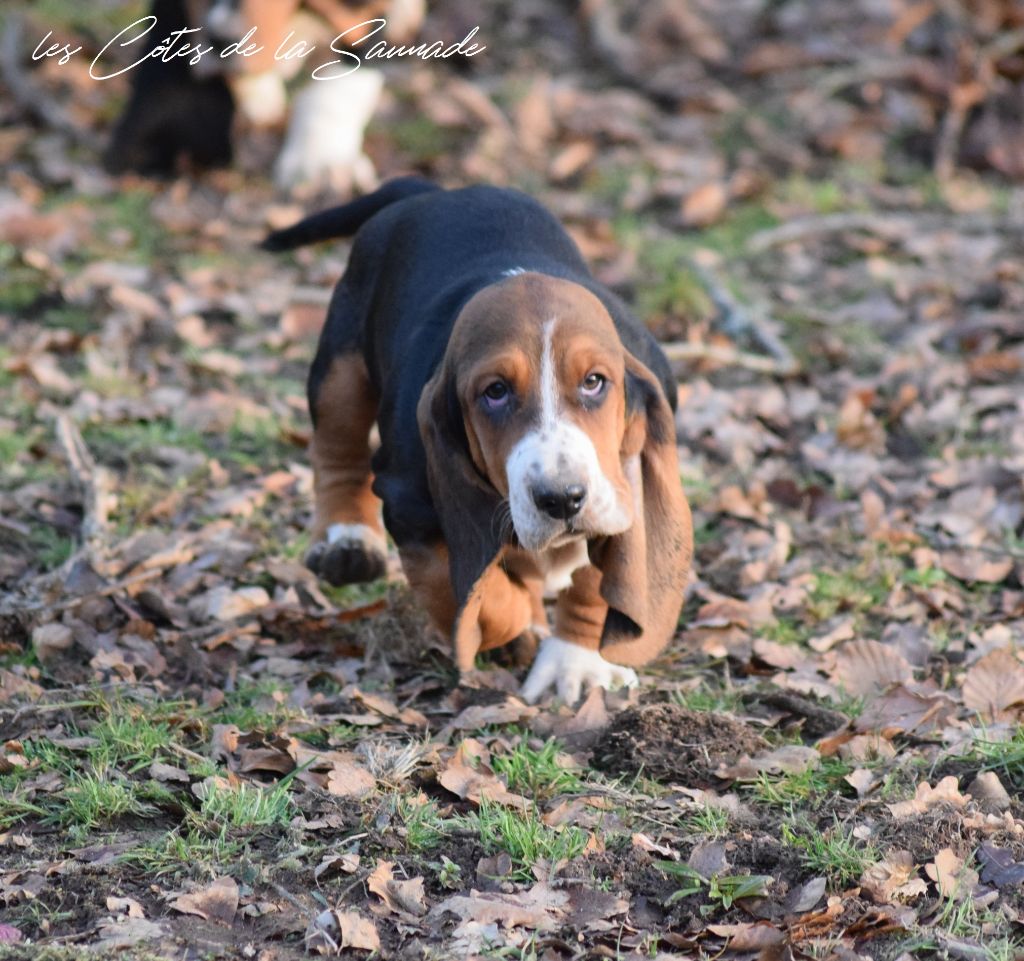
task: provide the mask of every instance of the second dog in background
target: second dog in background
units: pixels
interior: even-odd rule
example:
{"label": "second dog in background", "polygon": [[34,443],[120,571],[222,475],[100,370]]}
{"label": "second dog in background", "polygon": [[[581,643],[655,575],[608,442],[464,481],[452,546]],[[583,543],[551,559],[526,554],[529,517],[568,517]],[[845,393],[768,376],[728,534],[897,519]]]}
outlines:
{"label": "second dog in background", "polygon": [[[253,39],[265,48],[253,56],[211,61],[224,72],[211,72],[207,60],[192,68],[181,59],[150,59],[131,72],[131,97],[116,125],[104,159],[109,171],[119,173],[130,170],[149,175],[172,175],[190,167],[221,167],[231,163],[233,128],[238,121],[256,128],[286,127],[284,142],[274,165],[274,180],[281,189],[349,193],[353,187],[370,190],[377,179],[373,165],[362,149],[364,132],[377,107],[383,86],[383,74],[366,66],[338,79],[306,82],[289,103],[287,85],[301,74],[308,77],[318,64],[338,57],[330,48],[332,39],[343,33],[352,44],[373,28],[359,25],[378,17],[388,21],[383,35],[396,44],[413,39],[426,13],[424,0],[371,0],[365,3],[336,0],[153,0],[150,12],[158,21],[146,36],[147,51],[155,48],[170,32],[185,27],[202,27],[204,37],[223,46],[241,39],[254,27]],[[302,40],[318,49],[309,57],[286,60],[274,58],[277,47],[291,35],[290,44]]]}

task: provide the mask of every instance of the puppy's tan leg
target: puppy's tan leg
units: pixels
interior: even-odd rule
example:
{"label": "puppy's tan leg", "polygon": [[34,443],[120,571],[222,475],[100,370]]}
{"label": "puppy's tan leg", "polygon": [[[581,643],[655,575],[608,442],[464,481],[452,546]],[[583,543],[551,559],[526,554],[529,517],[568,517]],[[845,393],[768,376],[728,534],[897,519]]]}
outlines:
{"label": "puppy's tan leg", "polygon": [[600,596],[601,573],[594,565],[586,564],[574,572],[569,586],[559,593],[555,605],[553,635],[593,652],[599,650],[608,605]]}
{"label": "puppy's tan leg", "polygon": [[447,546],[442,542],[432,545],[407,545],[400,548],[399,553],[404,572],[411,588],[427,612],[434,627],[446,642],[450,640],[457,612],[457,602],[451,585]]}
{"label": "puppy's tan leg", "polygon": [[306,558],[307,565],[327,581],[336,585],[373,580],[385,574],[387,547],[380,516],[380,502],[371,491],[372,475],[370,461],[369,435],[376,417],[377,403],[362,355],[352,353],[335,356],[315,396],[315,426],[310,452],[314,473],[315,510],[312,546]]}
{"label": "puppy's tan leg", "polygon": [[451,638],[458,610],[450,579],[448,551],[445,544],[403,546],[399,552],[404,571],[411,587],[427,611],[433,625],[444,638],[455,640],[454,658],[459,670],[471,670],[477,652],[515,642],[514,658],[518,664],[529,663],[537,649],[533,628],[546,629],[546,619],[543,606],[542,581],[538,578],[513,579],[497,564],[486,572],[478,589],[478,599],[468,607],[459,638]]}

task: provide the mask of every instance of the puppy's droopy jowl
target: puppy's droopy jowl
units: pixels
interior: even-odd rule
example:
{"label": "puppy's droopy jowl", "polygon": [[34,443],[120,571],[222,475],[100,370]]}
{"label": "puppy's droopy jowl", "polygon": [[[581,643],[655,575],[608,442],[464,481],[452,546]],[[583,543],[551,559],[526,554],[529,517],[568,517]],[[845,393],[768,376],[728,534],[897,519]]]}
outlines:
{"label": "puppy's droopy jowl", "polygon": [[[385,528],[396,544],[407,578],[439,630],[451,638],[459,670],[472,669],[476,652],[513,642],[533,663],[522,692],[533,701],[553,686],[565,700],[575,701],[585,687],[636,683],[633,668],[653,658],[672,637],[681,608],[692,548],[691,516],[679,479],[672,410],[675,390],[668,363],[650,334],[620,299],[594,280],[569,236],[540,205],[519,192],[481,186],[447,192],[417,178],[391,180],[376,192],[271,235],[264,245],[276,250],[355,233],[348,269],[335,290],[308,383],[316,502],[310,567],[334,584],[374,579],[386,569]],[[381,446],[371,453],[368,435],[376,422]],[[550,624],[544,595],[555,598]]]}

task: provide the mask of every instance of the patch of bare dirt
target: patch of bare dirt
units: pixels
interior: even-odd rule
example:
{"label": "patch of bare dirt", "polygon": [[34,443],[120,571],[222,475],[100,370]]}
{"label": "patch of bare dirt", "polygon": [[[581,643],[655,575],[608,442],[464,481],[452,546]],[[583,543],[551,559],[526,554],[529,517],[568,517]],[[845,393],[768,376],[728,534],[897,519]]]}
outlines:
{"label": "patch of bare dirt", "polygon": [[721,764],[734,764],[744,754],[749,755],[767,749],[767,743],[751,726],[729,717],[692,711],[673,704],[651,704],[628,709],[615,718],[595,753],[593,764],[600,769],[611,773],[644,775],[659,781],[677,783],[690,787],[710,787],[720,783],[714,774]]}

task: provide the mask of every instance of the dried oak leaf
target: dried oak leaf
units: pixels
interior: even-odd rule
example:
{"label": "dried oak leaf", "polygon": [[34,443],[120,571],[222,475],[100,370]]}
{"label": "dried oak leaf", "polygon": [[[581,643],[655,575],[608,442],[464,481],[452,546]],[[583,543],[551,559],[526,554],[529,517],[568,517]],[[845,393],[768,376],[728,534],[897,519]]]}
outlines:
{"label": "dried oak leaf", "polygon": [[319,915],[308,925],[304,938],[307,951],[316,951],[322,954],[339,954],[346,948],[374,952],[380,950],[380,939],[374,922],[364,917],[354,910],[326,910]]}
{"label": "dried oak leaf", "polygon": [[318,880],[340,873],[352,874],[356,871],[360,863],[360,855],[353,852],[345,852],[340,854],[329,854],[324,856],[320,863],[314,870],[314,879]]}
{"label": "dried oak leaf", "polygon": [[389,911],[399,915],[419,917],[427,913],[424,889],[424,879],[420,877],[407,880],[396,880],[393,875],[394,863],[381,860],[367,879],[367,887],[370,892],[376,894],[382,901]]}
{"label": "dried oak leaf", "polygon": [[154,780],[168,782],[168,781],[179,782],[187,784],[191,782],[191,777],[184,769],[158,761],[154,761],[149,768],[149,774]]}
{"label": "dried oak leaf", "polygon": [[[728,951],[733,952],[763,951],[787,943],[787,933],[768,922],[761,922],[745,922],[730,924],[709,925],[708,930],[715,935],[728,938]],[[764,953],[758,957],[765,957]]]}
{"label": "dried oak leaf", "polygon": [[328,773],[325,788],[332,795],[344,797],[363,797],[376,787],[376,779],[366,768],[354,762],[336,760]]}
{"label": "dried oak leaf", "polygon": [[939,554],[939,562],[942,569],[956,579],[969,583],[980,583],[999,584],[1013,571],[1013,558],[996,559],[980,551],[950,551]]}
{"label": "dried oak leaf", "polygon": [[50,622],[36,627],[32,632],[31,641],[37,657],[43,663],[48,663],[70,648],[74,642],[71,629],[62,623],[56,622]]}
{"label": "dried oak leaf", "polygon": [[933,789],[927,781],[917,785],[915,797],[910,800],[887,805],[895,818],[900,819],[924,813],[937,804],[945,803],[962,810],[971,798],[959,791],[957,777],[950,775],[938,782]]}
{"label": "dried oak leaf", "polygon": [[720,220],[726,209],[729,199],[729,192],[725,184],[718,182],[709,182],[700,186],[687,195],[681,205],[682,225],[689,227],[706,227]]}
{"label": "dried oak leaf", "polygon": [[951,698],[937,691],[931,694],[924,694],[911,690],[901,683],[884,693],[870,699],[864,711],[855,722],[855,729],[862,733],[875,732],[887,738],[902,733],[926,734],[942,729],[955,712],[956,706]]}
{"label": "dried oak leaf", "polygon": [[445,912],[451,912],[464,921],[468,919],[481,924],[498,923],[507,928],[522,927],[540,931],[553,930],[559,927],[570,899],[567,892],[553,889],[542,883],[537,883],[530,890],[511,894],[471,891],[470,895],[456,895],[438,904],[431,912],[431,917],[439,917]]}
{"label": "dried oak leaf", "polygon": [[825,877],[816,877],[811,879],[803,885],[790,891],[783,906],[787,914],[802,914],[812,909],[825,894],[827,882]]}
{"label": "dried oak leaf", "polygon": [[134,899],[129,897],[122,897],[108,896],[106,900],[106,906],[108,910],[116,914],[122,914],[132,918],[144,918],[144,911],[140,903]]}
{"label": "dried oak leaf", "polygon": [[525,797],[509,792],[508,788],[493,772],[487,764],[489,755],[475,739],[465,739],[461,743],[443,771],[437,777],[441,786],[462,798],[477,804],[483,799],[525,811],[530,810],[531,804]]}
{"label": "dried oak leaf", "polygon": [[718,778],[737,780],[755,780],[761,773],[776,774],[798,774],[818,766],[820,762],[820,755],[816,749],[800,745],[786,745],[772,751],[752,758],[744,756],[733,765],[721,765],[715,773]]}
{"label": "dried oak leaf", "polygon": [[857,768],[848,775],[843,778],[856,792],[858,797],[863,797],[869,793],[873,789],[877,782],[877,778],[873,772],[865,768]]}
{"label": "dried oak leaf", "polygon": [[972,894],[978,883],[978,873],[965,866],[964,861],[956,855],[952,849],[947,847],[939,851],[935,856],[934,861],[925,865],[926,874],[936,883],[940,895],[945,898],[955,897],[958,901]]}
{"label": "dried oak leaf", "polygon": [[471,705],[463,710],[447,726],[459,730],[476,730],[492,724],[501,725],[528,721],[539,713],[539,709],[526,704],[517,698],[511,697],[499,703]]}
{"label": "dried oak leaf", "polygon": [[910,853],[903,850],[893,850],[881,861],[871,865],[866,869],[860,879],[860,886],[879,904],[910,901],[928,892],[927,882],[917,876],[918,869]]}
{"label": "dried oak leaf", "polygon": [[235,880],[228,876],[217,879],[206,887],[196,891],[180,895],[171,902],[171,907],[182,913],[197,915],[206,920],[211,920],[230,925],[237,909],[239,897],[239,889]]}
{"label": "dried oak leaf", "polygon": [[1016,862],[1011,852],[986,842],[978,849],[978,859],[982,867],[980,878],[985,884],[992,884],[999,888],[1024,884],[1024,863]]}
{"label": "dried oak leaf", "polygon": [[913,679],[913,670],[908,661],[893,648],[873,640],[860,640],[846,643],[837,652],[833,676],[852,696],[864,696],[877,693],[897,684],[907,683]]}
{"label": "dried oak leaf", "polygon": [[1024,706],[1024,666],[1008,649],[999,649],[991,652],[980,659],[968,670],[964,679],[962,691],[965,706],[977,712],[986,720],[1014,720]]}
{"label": "dried oak leaf", "polygon": [[166,932],[160,924],[143,918],[120,917],[101,923],[98,929],[96,947],[106,952],[120,951],[129,949],[141,943],[162,938]]}
{"label": "dried oak leaf", "polygon": [[1010,807],[1012,800],[995,771],[986,771],[978,774],[968,787],[969,794],[987,810],[1003,811]]}

